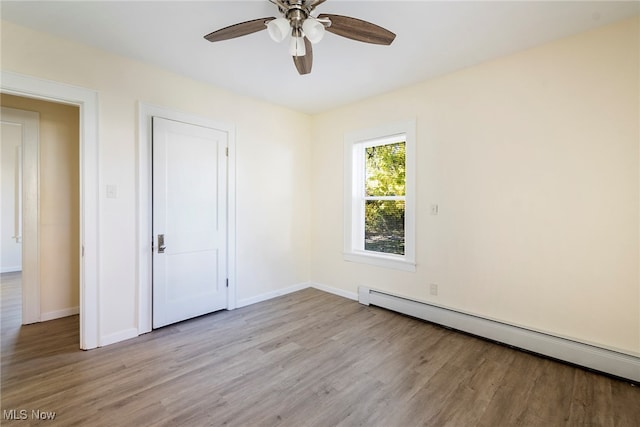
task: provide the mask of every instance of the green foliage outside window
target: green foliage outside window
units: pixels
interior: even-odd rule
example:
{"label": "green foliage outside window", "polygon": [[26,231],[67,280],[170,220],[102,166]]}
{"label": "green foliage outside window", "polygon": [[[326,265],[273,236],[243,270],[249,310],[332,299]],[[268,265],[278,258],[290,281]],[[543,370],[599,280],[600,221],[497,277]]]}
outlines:
{"label": "green foliage outside window", "polygon": [[[405,141],[391,144],[369,147],[365,151],[365,250],[394,254],[404,255],[405,237],[405,203],[404,199],[406,188],[406,146]],[[402,200],[377,199],[381,197],[394,197],[402,195]]]}

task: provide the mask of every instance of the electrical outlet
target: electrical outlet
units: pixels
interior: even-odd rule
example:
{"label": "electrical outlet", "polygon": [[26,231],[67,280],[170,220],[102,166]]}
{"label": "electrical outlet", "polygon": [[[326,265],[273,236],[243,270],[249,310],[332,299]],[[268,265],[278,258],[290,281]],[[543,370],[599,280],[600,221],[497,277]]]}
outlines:
{"label": "electrical outlet", "polygon": [[433,283],[431,284],[430,285],[430,295],[435,296],[439,295],[438,294],[438,285]]}

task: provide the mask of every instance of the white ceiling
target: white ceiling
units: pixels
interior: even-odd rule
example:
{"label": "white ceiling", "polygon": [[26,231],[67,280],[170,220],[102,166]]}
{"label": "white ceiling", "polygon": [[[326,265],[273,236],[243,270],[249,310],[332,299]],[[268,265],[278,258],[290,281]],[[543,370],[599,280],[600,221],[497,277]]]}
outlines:
{"label": "white ceiling", "polygon": [[330,13],[351,16],[375,23],[397,33],[397,38],[391,46],[368,45],[330,34],[314,47],[314,65],[311,75],[298,76],[285,43],[275,44],[265,31],[222,42],[210,43],[202,37],[214,30],[242,21],[277,15],[277,8],[266,0],[236,1],[9,1],[1,0],[2,19],[143,61],[239,93],[308,113],[317,113],[364,98],[386,92],[485,61],[639,14],[640,1],[357,1],[330,0],[316,8],[316,13]]}

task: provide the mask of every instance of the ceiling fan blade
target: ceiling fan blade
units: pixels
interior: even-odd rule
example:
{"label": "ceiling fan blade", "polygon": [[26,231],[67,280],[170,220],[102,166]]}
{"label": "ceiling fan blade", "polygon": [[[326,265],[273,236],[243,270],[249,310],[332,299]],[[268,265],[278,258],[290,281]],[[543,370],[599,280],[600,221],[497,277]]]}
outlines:
{"label": "ceiling fan blade", "polygon": [[309,4],[309,5],[312,9],[318,6],[326,1],[327,0],[312,0]]}
{"label": "ceiling fan blade", "polygon": [[305,56],[293,56],[293,60],[296,67],[300,75],[308,74],[311,72],[313,60],[313,56],[312,45],[306,37],[304,38],[306,54]]}
{"label": "ceiling fan blade", "polygon": [[326,28],[326,30],[337,35],[358,41],[383,45],[390,45],[397,36],[392,32],[372,23],[355,18],[345,16],[330,14],[320,14],[318,18],[323,19],[327,18],[331,21],[331,25]]}
{"label": "ceiling fan blade", "polygon": [[220,29],[204,36],[204,38],[211,42],[226,40],[250,34],[266,29],[266,22],[276,19],[273,17],[266,17],[236,24]]}

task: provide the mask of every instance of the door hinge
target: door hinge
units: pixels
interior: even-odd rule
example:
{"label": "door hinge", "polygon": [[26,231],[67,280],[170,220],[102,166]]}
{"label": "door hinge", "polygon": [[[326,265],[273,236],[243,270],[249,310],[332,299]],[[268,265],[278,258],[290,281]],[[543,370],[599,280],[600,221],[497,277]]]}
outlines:
{"label": "door hinge", "polygon": [[225,154],[228,158],[229,154],[229,148],[227,147],[225,147]]}
{"label": "door hinge", "polygon": [[85,249],[84,245],[82,245],[81,250],[82,255],[80,256],[84,257],[85,253]]}
{"label": "door hinge", "polygon": [[227,277],[226,282],[226,286],[228,289],[229,285],[229,280]]}

